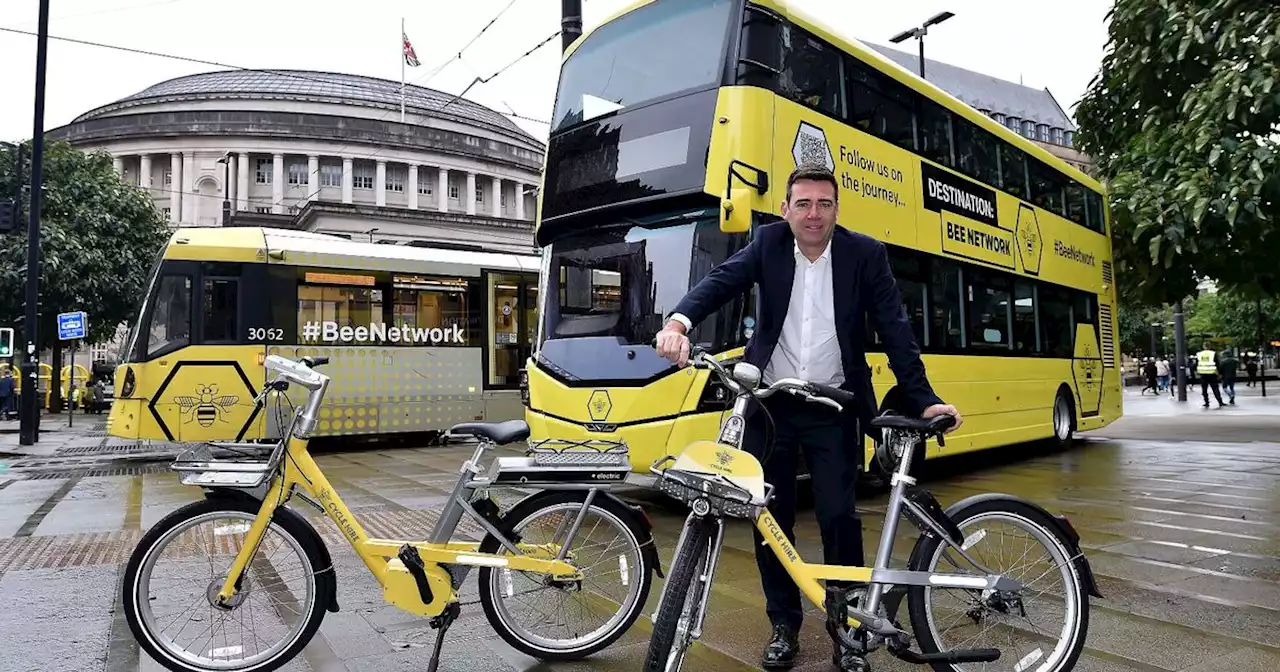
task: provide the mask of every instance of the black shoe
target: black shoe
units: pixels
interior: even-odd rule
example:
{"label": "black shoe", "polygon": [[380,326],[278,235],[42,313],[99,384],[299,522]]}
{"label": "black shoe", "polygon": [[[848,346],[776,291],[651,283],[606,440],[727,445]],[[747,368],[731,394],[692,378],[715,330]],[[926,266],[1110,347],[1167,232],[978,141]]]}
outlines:
{"label": "black shoe", "polygon": [[800,650],[797,630],[785,625],[774,625],[771,641],[765,647],[761,662],[764,669],[789,669],[794,666],[796,656]]}
{"label": "black shoe", "polygon": [[871,666],[863,656],[853,651],[837,651],[833,656],[833,663],[840,672],[871,672]]}

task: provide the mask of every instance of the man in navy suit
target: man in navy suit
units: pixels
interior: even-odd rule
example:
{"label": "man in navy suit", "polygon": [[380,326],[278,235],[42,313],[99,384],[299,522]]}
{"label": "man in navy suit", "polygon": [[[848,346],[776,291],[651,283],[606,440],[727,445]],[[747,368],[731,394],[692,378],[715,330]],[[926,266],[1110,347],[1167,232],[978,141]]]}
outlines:
{"label": "man in navy suit", "polygon": [[[864,455],[862,432],[877,411],[864,345],[868,317],[880,335],[901,392],[910,408],[900,409],[926,418],[949,413],[957,419],[952,431],[962,423],[957,409],[942,402],[931,388],[891,270],[885,246],[875,239],[837,226],[838,186],[834,175],[824,167],[803,165],[791,173],[781,211],[786,221],[759,226],[748,246],[711,271],[678,304],[657,339],[658,353],[683,367],[688,362],[690,347],[687,332],[726,303],[759,285],[758,324],[746,348],[744,360],[762,369],[764,385],[788,377],[834,386],[855,394],[859,400],[841,416],[834,409],[787,394],[774,395],[762,403],[767,413],[751,412],[743,448],[763,461],[765,480],[776,488],[770,510],[794,544],[796,454],[802,447],[809,467],[826,564],[864,566],[860,519],[856,516],[854,484]],[[800,591],[756,531],[756,555],[773,632],[761,659],[766,669],[786,669],[795,665],[802,614]],[[867,661],[836,646],[833,662],[846,672],[868,672]],[[772,423],[775,437],[772,447],[765,445],[766,420]]]}

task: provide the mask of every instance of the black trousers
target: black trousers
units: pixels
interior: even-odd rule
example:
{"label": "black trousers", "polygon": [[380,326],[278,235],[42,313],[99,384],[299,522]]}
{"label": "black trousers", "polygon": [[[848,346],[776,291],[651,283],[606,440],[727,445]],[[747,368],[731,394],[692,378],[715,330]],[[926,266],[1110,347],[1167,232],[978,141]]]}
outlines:
{"label": "black trousers", "polygon": [[[798,459],[801,452],[806,459],[814,496],[814,506],[823,544],[824,564],[864,566],[861,521],[855,511],[857,469],[863,454],[861,437],[846,437],[838,412],[827,406],[805,401],[793,395],[781,393],[769,398],[751,414],[742,448],[762,461],[765,480],[775,488],[769,510],[788,539],[795,545],[796,492]],[[800,590],[757,530],[753,530],[755,552],[766,600],[766,612],[772,624],[790,626],[798,630],[804,618]]]}
{"label": "black trousers", "polygon": [[1219,405],[1223,405],[1219,385],[1217,374],[1200,374],[1201,387],[1205,406],[1209,405],[1209,389],[1211,386],[1215,399]]}

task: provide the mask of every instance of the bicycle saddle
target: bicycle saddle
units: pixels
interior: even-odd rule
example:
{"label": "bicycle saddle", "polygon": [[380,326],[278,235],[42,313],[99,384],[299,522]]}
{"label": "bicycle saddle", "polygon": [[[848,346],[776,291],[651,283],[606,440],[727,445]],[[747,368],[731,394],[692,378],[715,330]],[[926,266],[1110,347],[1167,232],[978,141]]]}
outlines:
{"label": "bicycle saddle", "polygon": [[941,433],[955,424],[955,417],[948,415],[935,416],[929,419],[912,418],[900,415],[883,415],[872,419],[871,426],[877,428],[888,428],[929,433]]}
{"label": "bicycle saddle", "polygon": [[455,425],[449,430],[450,434],[475,436],[488,439],[499,445],[506,444],[527,439],[530,434],[530,428],[524,420],[510,420],[496,423],[482,422],[466,422]]}

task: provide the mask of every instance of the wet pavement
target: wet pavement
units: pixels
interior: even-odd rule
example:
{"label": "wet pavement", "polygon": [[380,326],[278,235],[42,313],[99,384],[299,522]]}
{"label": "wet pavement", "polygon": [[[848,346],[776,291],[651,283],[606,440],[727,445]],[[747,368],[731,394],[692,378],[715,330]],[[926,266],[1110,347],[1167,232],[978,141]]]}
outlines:
{"label": "wet pavement", "polygon": [[[1070,518],[1080,533],[1104,598],[1094,599],[1085,654],[1075,669],[1082,671],[1248,672],[1280,669],[1280,434],[1280,400],[1239,387],[1236,407],[1202,410],[1197,388],[1184,405],[1166,398],[1126,394],[1126,418],[1062,452],[1029,445],[929,464],[920,477],[944,506],[976,493],[998,491],[1026,497]],[[142,534],[167,512],[202,495],[140,449],[108,461],[99,424],[71,434],[46,433],[38,454],[17,455],[0,443],[0,613],[0,670],[102,670],[113,672],[161,669],[134,643],[118,603],[118,583],[129,554]],[[435,633],[423,620],[383,603],[380,589],[333,525],[302,504],[294,508],[319,529],[335,560],[341,612],[327,614],[320,632],[288,670],[425,670]],[[360,521],[374,536],[425,537],[469,446],[325,453],[317,460]],[[748,527],[732,522],[711,601],[711,613],[688,669],[710,672],[755,669],[768,629]],[[662,580],[656,578],[643,616],[619,642],[585,662],[543,665],[509,647],[493,634],[478,604],[466,605],[445,646],[441,672],[636,670],[643,659]],[[809,604],[797,671],[833,670],[821,613]],[[657,497],[641,496],[654,521],[662,565],[668,568],[684,514]],[[869,557],[877,542],[886,495],[866,492],[860,502]],[[799,514],[797,549],[808,559],[821,558],[818,530],[810,509]],[[914,529],[906,526],[895,545],[894,564],[901,567],[912,549]],[[918,669],[879,651],[870,657],[876,671]],[[461,596],[464,603],[477,600],[474,573]],[[521,493],[507,492],[500,501],[511,503]],[[475,525],[467,525],[465,535],[477,538]]]}

